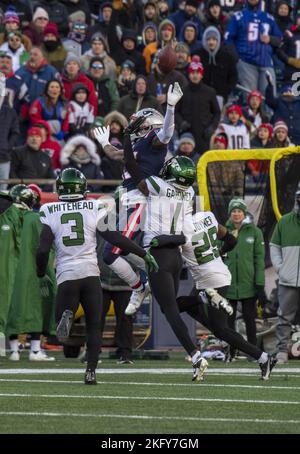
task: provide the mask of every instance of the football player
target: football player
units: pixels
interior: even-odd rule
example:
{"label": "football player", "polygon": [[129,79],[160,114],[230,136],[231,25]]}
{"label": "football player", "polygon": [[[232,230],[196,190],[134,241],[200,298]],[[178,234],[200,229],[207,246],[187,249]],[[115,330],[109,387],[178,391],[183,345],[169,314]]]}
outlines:
{"label": "football player", "polygon": [[[141,180],[150,176],[157,176],[164,164],[167,152],[167,146],[173,136],[175,124],[174,117],[175,106],[183,95],[179,84],[176,81],[174,85],[169,86],[167,97],[167,106],[165,118],[156,110],[149,108],[143,109],[132,115],[129,125],[125,132],[130,139],[133,149],[133,153],[129,158],[125,156],[126,171],[124,175],[123,188],[123,193],[120,198],[121,206],[119,217],[118,228],[124,236],[134,239],[139,234],[145,213],[146,201],[135,181],[134,175],[129,172],[130,160],[135,159],[142,176]],[[138,275],[127,261],[121,256],[122,250],[107,242],[104,251],[104,261],[111,269],[133,289],[131,299],[132,307],[135,305],[139,306],[150,291],[146,276]],[[94,135],[104,150],[110,151],[112,146],[109,142],[109,128],[94,128]]]}
{"label": "football player", "polygon": [[100,327],[102,308],[102,292],[100,282],[96,251],[96,230],[98,229],[104,239],[128,252],[135,254],[144,259],[148,267],[153,271],[157,270],[157,265],[153,257],[136,244],[118,232],[104,231],[104,220],[108,213],[108,209],[98,200],[86,200],[87,188],[87,182],[85,176],[78,170],[71,167],[62,171],[56,181],[56,185],[59,201],[43,205],[40,214],[43,225],[37,255],[37,274],[40,278],[44,277],[50,249],[53,242],[55,243],[56,255],[56,274],[58,286],[56,305],[57,337],[62,343],[68,339],[74,315],[80,302],[85,312],[87,336],[87,369],[85,375],[85,384],[96,384],[96,377],[95,370],[97,365],[100,346]]}

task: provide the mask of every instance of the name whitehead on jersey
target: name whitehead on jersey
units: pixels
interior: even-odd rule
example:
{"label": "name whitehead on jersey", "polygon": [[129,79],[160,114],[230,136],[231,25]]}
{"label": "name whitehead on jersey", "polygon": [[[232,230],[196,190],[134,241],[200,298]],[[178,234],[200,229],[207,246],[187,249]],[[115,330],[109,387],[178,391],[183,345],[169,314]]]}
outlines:
{"label": "name whitehead on jersey", "polygon": [[49,213],[52,214],[56,212],[62,212],[75,210],[88,209],[92,210],[94,209],[93,202],[91,201],[86,201],[82,200],[84,201],[68,202],[53,204],[48,206]]}

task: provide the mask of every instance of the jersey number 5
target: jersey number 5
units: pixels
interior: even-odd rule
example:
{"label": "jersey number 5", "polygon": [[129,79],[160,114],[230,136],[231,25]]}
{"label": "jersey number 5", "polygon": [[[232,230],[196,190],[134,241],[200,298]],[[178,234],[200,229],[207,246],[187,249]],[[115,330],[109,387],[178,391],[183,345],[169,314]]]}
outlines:
{"label": "jersey number 5", "polygon": [[84,237],[83,218],[81,214],[79,213],[66,213],[61,216],[61,223],[63,224],[67,224],[72,221],[76,223],[72,225],[71,226],[71,232],[76,234],[76,237],[72,238],[70,236],[66,236],[62,237],[63,244],[66,246],[78,246],[84,244],[85,239]]}

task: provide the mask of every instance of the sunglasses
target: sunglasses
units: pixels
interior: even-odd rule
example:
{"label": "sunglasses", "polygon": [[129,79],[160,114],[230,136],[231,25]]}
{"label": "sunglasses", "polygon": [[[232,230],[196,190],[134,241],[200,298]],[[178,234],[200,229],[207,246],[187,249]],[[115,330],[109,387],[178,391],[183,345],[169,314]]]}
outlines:
{"label": "sunglasses", "polygon": [[104,68],[102,64],[100,63],[96,64],[98,63],[94,63],[90,66],[94,69],[102,69]]}
{"label": "sunglasses", "polygon": [[84,30],[86,29],[86,25],[84,24],[75,24],[73,27],[74,30]]}

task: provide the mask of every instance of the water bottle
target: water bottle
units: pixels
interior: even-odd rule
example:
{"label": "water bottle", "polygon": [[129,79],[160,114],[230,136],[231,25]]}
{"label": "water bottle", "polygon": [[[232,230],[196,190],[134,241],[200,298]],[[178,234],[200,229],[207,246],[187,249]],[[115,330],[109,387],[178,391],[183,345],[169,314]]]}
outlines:
{"label": "water bottle", "polygon": [[158,82],[156,89],[156,95],[159,96],[162,94],[162,85],[159,83]]}

